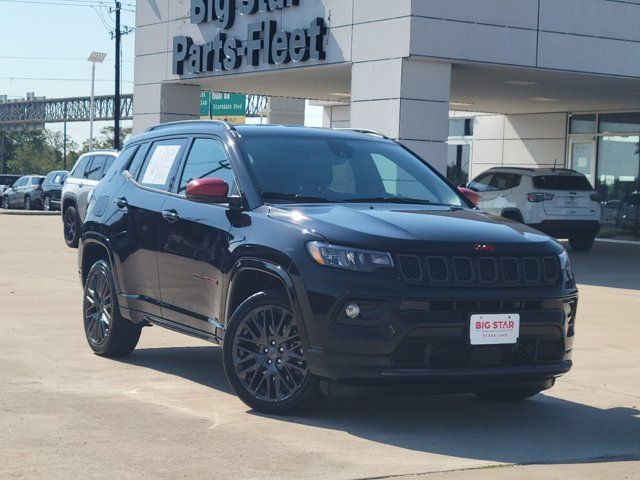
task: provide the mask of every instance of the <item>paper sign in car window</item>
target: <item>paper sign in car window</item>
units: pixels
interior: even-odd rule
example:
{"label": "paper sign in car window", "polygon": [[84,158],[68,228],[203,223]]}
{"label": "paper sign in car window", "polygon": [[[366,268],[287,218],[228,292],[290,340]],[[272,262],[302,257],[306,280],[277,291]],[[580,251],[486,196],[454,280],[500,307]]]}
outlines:
{"label": "paper sign in car window", "polygon": [[142,183],[146,185],[165,185],[174,162],[180,150],[181,145],[158,145],[155,150],[150,161],[143,178]]}

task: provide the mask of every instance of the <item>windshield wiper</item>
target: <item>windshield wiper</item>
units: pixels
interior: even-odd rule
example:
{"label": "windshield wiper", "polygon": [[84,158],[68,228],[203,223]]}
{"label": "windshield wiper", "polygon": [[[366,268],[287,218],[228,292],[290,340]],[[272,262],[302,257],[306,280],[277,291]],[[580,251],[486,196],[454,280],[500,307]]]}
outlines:
{"label": "windshield wiper", "polygon": [[382,203],[405,204],[437,205],[428,200],[420,199],[416,199],[404,197],[374,197],[370,198],[362,198],[348,199],[344,200],[344,203]]}
{"label": "windshield wiper", "polygon": [[332,201],[322,197],[306,195],[288,193],[262,192],[262,198],[265,199],[276,200],[289,201],[293,201],[301,203],[332,203]]}

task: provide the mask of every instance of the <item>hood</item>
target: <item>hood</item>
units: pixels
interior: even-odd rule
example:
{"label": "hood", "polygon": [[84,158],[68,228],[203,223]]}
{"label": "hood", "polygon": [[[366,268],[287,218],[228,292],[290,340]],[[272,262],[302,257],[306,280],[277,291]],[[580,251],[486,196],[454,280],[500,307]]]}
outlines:
{"label": "hood", "polygon": [[270,207],[268,216],[292,224],[320,235],[331,243],[396,252],[470,253],[476,244],[489,244],[495,246],[495,253],[560,253],[563,248],[558,242],[543,234],[522,224],[469,209],[451,209],[447,207],[402,205],[358,204],[351,205],[339,204],[314,204],[310,205],[279,205]]}

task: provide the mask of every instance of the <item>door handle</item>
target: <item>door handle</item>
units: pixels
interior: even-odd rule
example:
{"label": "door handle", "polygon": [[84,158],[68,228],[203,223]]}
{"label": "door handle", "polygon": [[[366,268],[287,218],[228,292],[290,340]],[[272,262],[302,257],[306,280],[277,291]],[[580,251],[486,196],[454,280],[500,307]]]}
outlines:
{"label": "door handle", "polygon": [[128,203],[126,199],[124,198],[120,198],[116,200],[115,199],[114,203],[118,208],[123,209],[127,208],[128,207]]}
{"label": "door handle", "polygon": [[162,212],[162,214],[163,218],[170,223],[174,223],[180,220],[180,215],[174,210],[166,210]]}

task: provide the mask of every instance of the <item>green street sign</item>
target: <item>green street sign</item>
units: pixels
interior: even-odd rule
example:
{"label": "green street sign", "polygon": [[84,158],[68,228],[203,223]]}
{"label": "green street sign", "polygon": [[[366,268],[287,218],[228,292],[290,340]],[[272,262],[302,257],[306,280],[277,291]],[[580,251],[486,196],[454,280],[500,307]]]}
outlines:
{"label": "green street sign", "polygon": [[200,114],[202,118],[226,120],[235,123],[244,123],[246,115],[247,99],[246,95],[237,94],[206,92],[202,92],[200,102]]}

